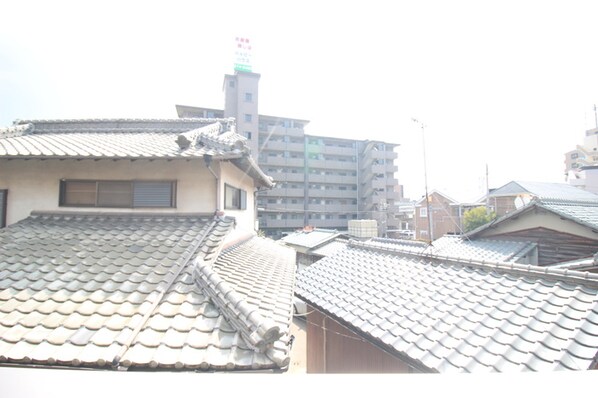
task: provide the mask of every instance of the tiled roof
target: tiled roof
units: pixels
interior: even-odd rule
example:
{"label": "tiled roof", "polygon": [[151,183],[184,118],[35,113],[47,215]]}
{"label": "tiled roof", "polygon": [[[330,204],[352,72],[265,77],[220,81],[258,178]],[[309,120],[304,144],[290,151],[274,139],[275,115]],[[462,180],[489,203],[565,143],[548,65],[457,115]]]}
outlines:
{"label": "tiled roof", "polygon": [[381,238],[371,238],[368,242],[370,245],[372,247],[384,249],[389,249],[403,252],[408,253],[423,253],[429,248],[430,244],[420,241],[403,239]]}
{"label": "tiled roof", "polygon": [[588,201],[598,201],[598,195],[589,192],[565,183],[551,183],[539,182],[517,181],[512,181],[499,188],[492,191],[489,196],[491,197],[500,196],[509,196],[527,193],[532,195],[540,199],[556,199],[565,200]]}
{"label": "tiled roof", "polygon": [[312,230],[306,231],[303,230],[292,233],[282,238],[281,241],[287,244],[310,249],[318,246],[335,238],[342,234],[336,230],[320,229],[317,228]]}
{"label": "tiled roof", "polygon": [[545,268],[512,264],[463,263],[429,258],[376,247],[371,244],[352,241],[347,249],[325,258],[299,272],[297,279],[297,295],[311,305],[327,314],[365,339],[381,347],[421,371],[456,372],[587,369],[595,366],[598,349],[598,276],[574,271],[555,271]]}
{"label": "tiled roof", "polygon": [[250,157],[246,139],[234,132],[234,119],[201,119],[159,119],[153,120],[131,119],[65,120],[47,120],[17,121],[12,127],[0,128],[0,158],[77,159],[179,159],[202,158],[208,155],[218,159],[229,159],[257,180],[268,186],[273,186],[272,179],[264,174]]}
{"label": "tiled roof", "polygon": [[[224,238],[233,227],[233,218],[213,219],[206,216],[129,215],[37,214],[0,231],[0,363],[34,364],[56,366],[223,370],[262,369],[281,369],[288,365],[288,327],[292,314],[292,293],[294,257],[290,250],[284,253],[274,241],[255,238],[221,252]],[[243,250],[247,253],[259,252],[261,261],[246,259]],[[217,286],[207,286],[204,281],[219,281]],[[264,325],[269,326],[270,334],[263,336]],[[235,273],[227,269],[236,264]],[[225,289],[229,295],[219,296]]]}
{"label": "tiled roof", "polygon": [[480,261],[501,262],[516,262],[536,247],[536,243],[521,241],[510,241],[481,239],[471,240],[457,236],[451,236],[447,235],[436,240],[426,249],[425,253],[429,253],[437,256],[460,259],[472,259]]}
{"label": "tiled roof", "polygon": [[494,227],[502,223],[506,220],[517,217],[535,208],[543,209],[558,215],[562,218],[592,229],[598,229],[598,202],[569,201],[565,200],[541,199],[535,199],[526,205],[503,216],[496,219],[491,222],[469,232],[465,236],[472,237],[477,235],[481,232]]}
{"label": "tiled roof", "polygon": [[591,272],[598,273],[598,252],[595,256],[573,260],[563,262],[549,265],[549,267],[557,269],[565,269],[581,271],[587,271]]}
{"label": "tiled roof", "polygon": [[324,244],[311,252],[311,254],[325,257],[333,254],[340,250],[345,249],[349,241],[348,239],[336,238],[334,240]]}

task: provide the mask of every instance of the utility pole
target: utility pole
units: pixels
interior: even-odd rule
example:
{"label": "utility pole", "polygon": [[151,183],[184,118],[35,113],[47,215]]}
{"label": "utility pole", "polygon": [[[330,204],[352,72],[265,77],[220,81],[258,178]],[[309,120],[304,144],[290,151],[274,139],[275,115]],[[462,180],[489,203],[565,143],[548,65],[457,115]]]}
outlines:
{"label": "utility pole", "polygon": [[488,164],[486,164],[486,214],[488,215],[490,214],[489,203],[489,184],[488,175],[489,177],[488,168]]}
{"label": "utility pole", "polygon": [[423,152],[424,164],[424,178],[425,186],[426,204],[426,208],[428,223],[428,231],[429,243],[433,242],[432,241],[432,226],[431,219],[432,215],[430,211],[430,204],[428,192],[427,177],[427,164],[426,155],[425,132],[425,127],[424,123],[412,117],[412,121],[420,125],[422,133]]}

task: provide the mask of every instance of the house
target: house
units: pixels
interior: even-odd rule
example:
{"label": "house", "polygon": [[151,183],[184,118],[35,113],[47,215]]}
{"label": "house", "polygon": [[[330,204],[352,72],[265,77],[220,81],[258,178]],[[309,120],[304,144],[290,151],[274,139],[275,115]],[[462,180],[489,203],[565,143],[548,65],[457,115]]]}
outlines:
{"label": "house", "polygon": [[598,275],[575,271],[567,271],[508,262],[495,262],[460,259],[431,254],[413,253],[392,247],[388,244],[352,240],[346,249],[319,261],[298,274],[296,295],[308,304],[307,327],[307,373],[402,373],[499,372],[597,369],[598,355]]}
{"label": "house", "polygon": [[591,201],[593,202],[598,201],[598,195],[581,189],[566,183],[554,183],[519,181],[512,181],[499,188],[491,190],[488,195],[488,204],[495,212],[498,217],[502,216],[525,205],[533,199],[557,199],[586,202]]}
{"label": "house", "polygon": [[480,203],[460,203],[444,194],[434,189],[427,197],[424,197],[415,203],[415,215],[414,219],[415,227],[415,240],[432,241],[441,237],[447,234],[461,234],[463,229],[462,226],[462,218],[464,213],[469,210],[484,205]]}
{"label": "house", "polygon": [[475,240],[479,239],[518,240],[537,243],[537,264],[542,266],[577,260],[594,256],[598,251],[598,202],[557,199],[533,199],[529,203],[498,218],[489,223],[469,232],[465,235],[467,239]]}
{"label": "house", "polygon": [[234,119],[109,120],[64,120],[20,121],[0,131],[0,188],[4,193],[2,213],[6,213],[6,225],[28,217],[31,210],[44,211],[87,211],[92,208],[103,208],[118,212],[144,212],[148,209],[157,213],[213,212],[223,210],[236,219],[238,226],[248,231],[255,231],[255,191],[273,187],[273,181],[261,171],[252,158],[244,138],[234,133]]}
{"label": "house", "polygon": [[7,226],[0,230],[0,365],[114,369],[122,370],[285,371],[289,364],[295,259],[295,252],[271,240],[255,236],[255,191],[272,187],[272,181],[254,164],[244,139],[235,133],[233,119],[118,120],[21,121],[0,131],[0,181]]}
{"label": "house", "polygon": [[[343,247],[343,241],[347,242],[347,234],[338,231],[307,226],[300,230],[283,237],[280,241],[296,251],[296,261],[298,270],[310,265],[322,258],[329,252],[323,247],[335,242],[330,248],[332,250]],[[317,251],[324,248],[324,251]]]}

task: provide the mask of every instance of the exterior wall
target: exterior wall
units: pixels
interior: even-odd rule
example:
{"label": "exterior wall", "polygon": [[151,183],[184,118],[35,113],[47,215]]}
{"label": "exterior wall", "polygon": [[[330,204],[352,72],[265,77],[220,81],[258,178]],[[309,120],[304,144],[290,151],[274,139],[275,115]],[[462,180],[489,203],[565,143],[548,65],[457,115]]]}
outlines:
{"label": "exterior wall", "polygon": [[234,187],[245,190],[247,194],[247,205],[245,210],[230,210],[224,208],[224,194],[221,195],[219,209],[223,210],[226,215],[235,217],[237,225],[236,229],[251,233],[255,232],[255,223],[257,219],[255,211],[255,205],[254,184],[253,180],[238,168],[232,164],[225,162],[220,162],[221,179],[220,184],[221,192],[224,192],[224,184],[228,184]]}
{"label": "exterior wall", "polygon": [[510,240],[521,240],[537,242],[537,248],[534,255],[537,255],[537,262],[534,263],[532,257],[530,263],[542,266],[573,260],[591,257],[598,251],[598,241],[556,231],[542,228],[535,228],[522,231],[518,231],[487,237],[491,239]]}
{"label": "exterior wall", "polygon": [[[415,221],[415,239],[427,241],[437,239],[447,234],[461,234],[460,228],[461,222],[458,215],[459,206],[451,206],[452,201],[437,193],[433,192],[430,196],[430,203],[429,207],[430,213],[424,216],[422,212],[427,212],[427,205],[424,199],[416,204],[414,217]],[[429,229],[431,226],[431,234]]]}
{"label": "exterior wall", "polygon": [[307,325],[307,373],[409,373],[413,371],[409,366],[393,356],[385,352],[320,312],[308,306]]}
{"label": "exterior wall", "polygon": [[[29,216],[32,211],[130,212],[187,213],[213,213],[216,209],[216,178],[206,169],[203,159],[191,160],[155,161],[137,160],[98,160],[10,160],[0,159],[0,189],[8,189],[7,218],[7,226]],[[135,180],[177,180],[176,208],[141,208],[137,209],[117,208],[59,207],[59,185],[61,179]],[[229,215],[236,217],[238,228],[254,231],[254,210],[253,181],[234,165],[226,163],[220,168],[216,161],[212,167],[221,177],[220,185],[223,190],[224,182],[247,191],[247,211],[225,211]],[[220,194],[218,209],[223,209],[224,199]]]}
{"label": "exterior wall", "polygon": [[536,208],[528,211],[520,215],[515,219],[508,219],[495,226],[480,233],[475,237],[484,238],[499,235],[504,235],[517,232],[531,230],[539,228],[543,228],[547,230],[557,231],[566,234],[585,238],[591,241],[598,241],[598,233],[594,232],[589,228],[581,225],[569,220],[562,219],[554,213],[541,209]]}
{"label": "exterior wall", "polygon": [[516,196],[517,195],[513,196],[489,197],[489,204],[494,210],[497,216],[500,217],[516,209],[515,203]]}
{"label": "exterior wall", "polygon": [[[260,75],[255,73],[238,71],[235,75],[225,75],[224,86],[225,100],[224,117],[234,117],[236,120],[236,132],[248,138],[248,144],[251,148],[251,152],[255,157],[259,153],[257,143],[258,127],[259,123],[258,112],[258,92]],[[250,115],[251,120],[246,120],[246,115]],[[252,98],[246,98],[248,94]]]}

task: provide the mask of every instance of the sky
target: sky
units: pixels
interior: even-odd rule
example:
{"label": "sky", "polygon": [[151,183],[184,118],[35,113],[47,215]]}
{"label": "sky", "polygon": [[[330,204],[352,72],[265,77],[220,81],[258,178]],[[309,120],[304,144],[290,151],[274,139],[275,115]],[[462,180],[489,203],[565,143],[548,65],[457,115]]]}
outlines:
{"label": "sky", "polygon": [[583,142],[585,130],[596,127],[594,105],[598,103],[598,1],[428,1],[246,1],[62,1],[3,0],[0,4],[0,126],[8,126],[18,119],[123,118],[177,118],[175,104],[223,108],[223,74],[233,73],[235,37],[248,37],[252,45],[252,69],[260,74],[259,113],[308,120],[307,134],[356,139],[373,139],[398,144],[398,178],[407,198],[420,199],[426,190],[437,190],[459,201],[473,201],[483,196],[487,186],[495,189],[513,180],[564,182],[564,154]]}

